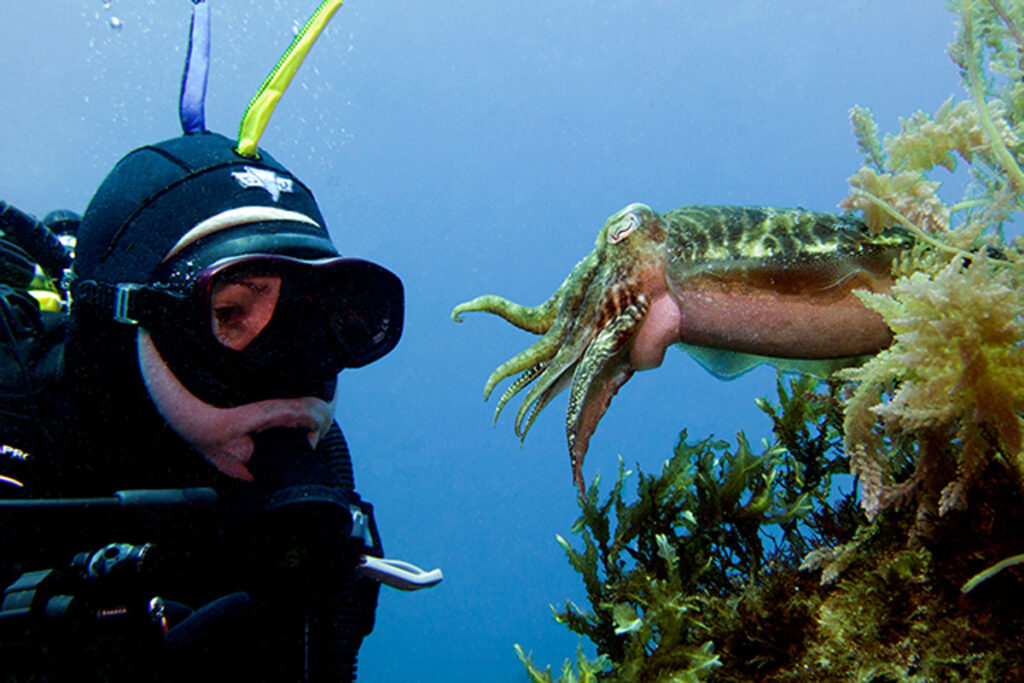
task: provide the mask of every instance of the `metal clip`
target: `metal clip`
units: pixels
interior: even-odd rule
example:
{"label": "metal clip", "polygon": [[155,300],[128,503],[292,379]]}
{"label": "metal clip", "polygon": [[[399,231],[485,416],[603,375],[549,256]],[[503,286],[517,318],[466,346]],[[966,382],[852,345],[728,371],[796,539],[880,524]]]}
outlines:
{"label": "metal clip", "polygon": [[150,619],[159,626],[163,635],[167,634],[169,629],[166,615],[165,604],[161,597],[157,596],[151,599],[148,604],[148,611]]}
{"label": "metal clip", "polygon": [[142,288],[142,285],[135,283],[118,283],[116,286],[116,296],[114,304],[114,313],[113,317],[116,322],[133,325],[138,325],[139,321],[128,316],[128,311],[132,293]]}
{"label": "metal clip", "polygon": [[349,506],[353,524],[350,538],[361,538],[366,548],[372,548],[375,542],[370,527],[368,517],[359,506],[353,504]]}

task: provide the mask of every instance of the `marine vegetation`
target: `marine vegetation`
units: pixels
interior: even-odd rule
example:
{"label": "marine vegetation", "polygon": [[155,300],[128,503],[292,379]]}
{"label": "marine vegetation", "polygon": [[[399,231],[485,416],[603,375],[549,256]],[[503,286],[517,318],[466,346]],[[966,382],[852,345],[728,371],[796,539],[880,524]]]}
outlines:
{"label": "marine vegetation", "polygon": [[[589,681],[858,681],[1021,680],[1024,675],[1024,648],[1017,637],[1024,626],[1024,594],[1021,575],[1010,569],[987,577],[964,593],[965,584],[980,570],[1024,549],[1024,531],[1016,521],[1024,510],[1019,484],[995,468],[981,475],[989,486],[986,503],[948,514],[929,539],[909,540],[916,516],[911,507],[890,508],[868,521],[859,507],[843,445],[843,384],[805,377],[779,382],[777,401],[757,403],[773,420],[776,439],[755,451],[741,431],[734,446],[711,438],[691,441],[683,431],[674,454],[657,475],[629,471],[621,462],[616,483],[602,501],[599,479],[591,483],[573,528],[583,548],[558,538],[573,569],[581,575],[591,609],[585,610],[569,601],[554,618],[591,642],[600,656],[591,660],[580,650],[557,677],[535,666],[521,646],[515,647],[534,683]],[[892,444],[893,470],[901,477],[913,472],[917,448],[914,439],[898,439]],[[625,491],[635,477],[635,494]]]}
{"label": "marine vegetation", "polygon": [[[860,364],[833,372],[826,383],[808,376],[780,382],[776,401],[757,401],[774,423],[774,439],[755,451],[741,432],[735,444],[683,436],[659,475],[633,473],[622,465],[612,490],[602,500],[596,480],[581,499],[576,543],[558,539],[586,587],[589,609],[568,603],[555,618],[591,642],[598,656],[590,660],[582,647],[556,678],[516,646],[532,681],[994,681],[1024,680],[1024,469],[1024,239],[1006,240],[1004,226],[1024,204],[1024,0],[958,0],[949,4],[959,23],[949,54],[961,75],[966,97],[944,102],[934,114],[916,112],[883,138],[869,108],[853,107],[850,120],[865,163],[850,179],[850,192],[840,207],[859,213],[868,235],[890,235],[895,226],[916,238],[891,264],[891,288],[852,292],[891,332],[891,343]],[[951,199],[950,172],[969,177],[964,196]],[[627,482],[635,477],[635,494],[626,494]]]}

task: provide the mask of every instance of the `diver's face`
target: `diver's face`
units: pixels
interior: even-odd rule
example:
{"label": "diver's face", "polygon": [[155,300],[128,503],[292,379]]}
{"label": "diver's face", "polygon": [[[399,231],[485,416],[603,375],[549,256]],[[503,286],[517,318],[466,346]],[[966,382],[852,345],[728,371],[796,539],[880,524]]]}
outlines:
{"label": "diver's face", "polygon": [[214,283],[211,289],[210,298],[211,331],[216,339],[227,348],[237,351],[245,349],[264,329],[272,317],[280,295],[282,281],[280,275],[240,274],[226,277]]}

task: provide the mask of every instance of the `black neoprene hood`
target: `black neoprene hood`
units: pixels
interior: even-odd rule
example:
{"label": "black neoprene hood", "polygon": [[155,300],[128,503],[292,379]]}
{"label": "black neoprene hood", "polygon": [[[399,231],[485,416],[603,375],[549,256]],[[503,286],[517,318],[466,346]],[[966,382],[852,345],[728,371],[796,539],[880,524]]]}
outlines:
{"label": "black neoprene hood", "polygon": [[338,255],[324,226],[324,221],[310,190],[262,149],[258,160],[241,156],[234,150],[234,141],[214,132],[182,136],[136,149],[122,158],[102,183],[86,209],[79,230],[74,270],[77,278],[109,282],[150,282],[155,270],[178,240],[198,223],[227,210],[245,206],[271,207],[304,215],[313,221],[274,221],[275,232],[288,232],[314,253],[324,256]]}

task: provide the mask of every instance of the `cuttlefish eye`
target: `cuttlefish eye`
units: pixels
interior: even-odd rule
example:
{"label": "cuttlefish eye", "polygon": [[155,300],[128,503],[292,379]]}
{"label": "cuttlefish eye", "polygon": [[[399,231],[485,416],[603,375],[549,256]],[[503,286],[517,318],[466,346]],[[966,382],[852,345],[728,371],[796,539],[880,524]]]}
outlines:
{"label": "cuttlefish eye", "polygon": [[640,218],[636,213],[630,212],[621,218],[617,225],[610,229],[608,233],[607,239],[610,244],[615,244],[622,241],[640,225]]}

